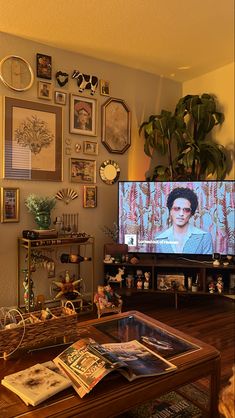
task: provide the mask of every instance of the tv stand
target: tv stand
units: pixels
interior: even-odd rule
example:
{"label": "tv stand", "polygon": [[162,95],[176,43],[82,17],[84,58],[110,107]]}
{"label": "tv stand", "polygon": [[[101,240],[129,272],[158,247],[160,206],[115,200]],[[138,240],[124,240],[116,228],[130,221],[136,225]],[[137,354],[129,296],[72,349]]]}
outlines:
{"label": "tv stand", "polygon": [[[114,277],[118,272],[118,268],[124,268],[124,274],[121,282],[111,282],[111,286],[120,287],[121,293],[128,293],[129,295],[136,292],[142,293],[154,292],[164,294],[174,294],[175,308],[178,308],[179,297],[182,295],[208,295],[208,297],[220,296],[230,296],[235,294],[235,265],[234,261],[225,266],[222,261],[219,266],[213,266],[213,259],[202,260],[176,256],[164,256],[162,257],[145,254],[138,254],[139,262],[136,264],[132,264],[132,258],[137,255],[128,255],[128,262],[121,262],[119,253],[119,257],[111,264],[104,264],[104,269],[105,285],[108,281],[108,276]],[[216,284],[218,276],[222,276],[224,287],[221,293],[217,290]],[[150,272],[150,280],[148,289],[144,288],[144,273]],[[137,283],[138,275],[143,273],[141,278],[143,283],[142,288],[137,289]],[[127,279],[128,275],[134,277],[130,288],[129,289]],[[215,285],[213,294],[209,290],[209,285],[212,280]],[[164,284],[164,276],[167,276],[166,285],[160,285],[160,278]],[[190,280],[194,285],[197,281],[197,287],[190,287]],[[173,277],[172,280],[168,277],[178,275],[178,279]],[[111,254],[114,258],[116,254]],[[173,283],[175,280],[177,283]]]}

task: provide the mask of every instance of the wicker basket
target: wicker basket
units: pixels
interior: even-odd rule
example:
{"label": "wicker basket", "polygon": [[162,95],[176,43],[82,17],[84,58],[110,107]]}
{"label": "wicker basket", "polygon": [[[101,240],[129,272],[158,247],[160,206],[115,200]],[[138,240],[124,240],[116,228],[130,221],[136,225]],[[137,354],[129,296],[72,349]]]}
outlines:
{"label": "wicker basket", "polygon": [[[43,345],[45,342],[57,337],[62,337],[74,334],[76,328],[77,318],[77,314],[72,303],[69,300],[63,307],[51,308],[50,311],[54,316],[50,319],[41,320],[41,311],[37,311],[16,316],[17,321],[23,324],[14,328],[4,329],[0,330],[0,357],[7,357],[19,348],[31,348],[37,346]],[[32,323],[28,323],[31,314],[39,322]],[[68,307],[70,302],[72,308]]]}

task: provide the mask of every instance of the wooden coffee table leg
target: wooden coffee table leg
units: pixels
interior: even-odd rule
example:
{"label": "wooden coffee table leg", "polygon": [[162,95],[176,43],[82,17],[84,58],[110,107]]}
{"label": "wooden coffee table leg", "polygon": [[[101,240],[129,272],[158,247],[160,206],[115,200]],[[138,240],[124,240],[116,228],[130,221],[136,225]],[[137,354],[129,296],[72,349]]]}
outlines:
{"label": "wooden coffee table leg", "polygon": [[220,359],[216,359],[214,362],[214,367],[210,377],[210,412],[209,417],[214,418],[215,418],[219,417],[218,406],[219,399],[220,381]]}

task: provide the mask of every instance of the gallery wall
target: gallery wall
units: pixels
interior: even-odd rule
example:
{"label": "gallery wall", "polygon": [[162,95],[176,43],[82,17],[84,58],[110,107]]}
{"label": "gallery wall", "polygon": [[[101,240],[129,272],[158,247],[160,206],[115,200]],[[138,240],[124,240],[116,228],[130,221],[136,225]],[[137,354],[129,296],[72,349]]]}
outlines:
{"label": "gallery wall", "polygon": [[[63,164],[63,182],[19,180],[12,180],[1,177],[0,182],[1,187],[16,187],[20,189],[20,201],[19,222],[13,223],[0,223],[0,306],[11,306],[17,304],[17,237],[21,236],[22,230],[36,228],[32,215],[27,210],[24,203],[27,196],[32,193],[41,196],[50,196],[54,195],[63,188],[73,188],[79,197],[66,206],[63,201],[58,201],[52,213],[52,220],[64,213],[78,213],[79,219],[79,231],[88,233],[95,237],[95,284],[103,283],[103,246],[105,242],[112,242],[103,232],[102,227],[106,225],[112,228],[113,224],[117,219],[117,182],[113,185],[107,185],[100,179],[99,168],[103,161],[110,159],[115,161],[120,166],[120,180],[143,180],[150,163],[143,151],[143,138],[139,138],[138,129],[140,124],[151,114],[159,111],[163,108],[173,110],[176,102],[182,95],[182,84],[144,72],[135,70],[103,61],[96,60],[90,57],[51,47],[2,33],[0,33],[1,59],[8,55],[19,55],[28,61],[36,73],[36,53],[42,53],[52,57],[52,82],[54,90],[66,92],[67,96],[67,104],[62,106],[63,116],[63,152],[62,156]],[[101,106],[109,97],[101,96],[98,89],[93,97],[97,102],[97,136],[91,137],[69,133],[69,93],[80,95],[75,80],[69,79],[69,83],[61,89],[58,85],[55,78],[55,73],[60,70],[71,74],[75,68],[87,74],[94,74],[100,79],[110,81],[110,97],[123,99],[131,111],[131,147],[123,154],[110,153],[101,142]],[[98,155],[91,157],[96,163],[97,208],[83,208],[83,183],[70,183],[69,166],[70,158],[90,158],[91,156],[76,152],[75,145],[89,139],[98,143]],[[34,84],[30,90],[23,92],[16,92],[8,88],[0,81],[1,108],[0,129],[1,151],[0,168],[2,174],[3,164],[2,146],[5,140],[4,131],[4,97],[17,98],[30,101],[54,105],[54,98],[50,101],[38,98],[37,84],[39,79],[35,78]],[[88,90],[80,96],[91,97]]]}

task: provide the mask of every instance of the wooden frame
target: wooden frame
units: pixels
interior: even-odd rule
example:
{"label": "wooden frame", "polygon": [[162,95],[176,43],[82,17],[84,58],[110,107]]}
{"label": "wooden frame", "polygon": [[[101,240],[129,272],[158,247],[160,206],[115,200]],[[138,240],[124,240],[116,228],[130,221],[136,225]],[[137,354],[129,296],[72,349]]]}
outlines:
{"label": "wooden frame", "polygon": [[93,141],[84,141],[83,144],[83,153],[85,154],[94,155],[98,155],[98,143]]}
{"label": "wooden frame", "polygon": [[38,81],[38,98],[48,100],[52,100],[52,83],[47,82],[43,81]]}
{"label": "wooden frame", "polygon": [[[5,118],[4,141],[4,160],[3,169],[5,178],[10,179],[44,180],[45,181],[62,181],[62,108],[59,106],[55,106],[13,98],[5,97]],[[37,141],[35,141],[35,132],[37,132]]]}
{"label": "wooden frame", "polygon": [[122,154],[130,147],[131,141],[131,114],[129,109],[124,100],[112,98],[109,98],[102,106],[102,141],[103,145],[107,148],[109,152],[113,153]]}
{"label": "wooden frame", "polygon": [[52,57],[44,54],[38,53],[36,55],[36,63],[37,77],[51,80],[52,76]]}
{"label": "wooden frame", "polygon": [[7,188],[1,187],[0,193],[1,197],[1,221],[2,223],[9,222],[19,222],[19,188],[5,187]]}
{"label": "wooden frame", "polygon": [[97,205],[97,186],[84,186],[83,199],[83,207],[86,208],[95,208]]}
{"label": "wooden frame", "polygon": [[70,97],[70,132],[72,133],[84,135],[89,136],[96,136],[97,124],[97,103],[96,99],[86,97],[82,97],[77,95],[71,94]]}
{"label": "wooden frame", "polygon": [[56,104],[65,105],[66,105],[67,97],[67,93],[60,91],[55,91],[54,94],[54,100]]}
{"label": "wooden frame", "polygon": [[110,96],[110,82],[105,80],[100,80],[100,94],[104,96]]}
{"label": "wooden frame", "polygon": [[96,183],[96,162],[95,160],[91,160],[76,158],[71,158],[70,161],[70,180],[71,182],[82,183]]}

